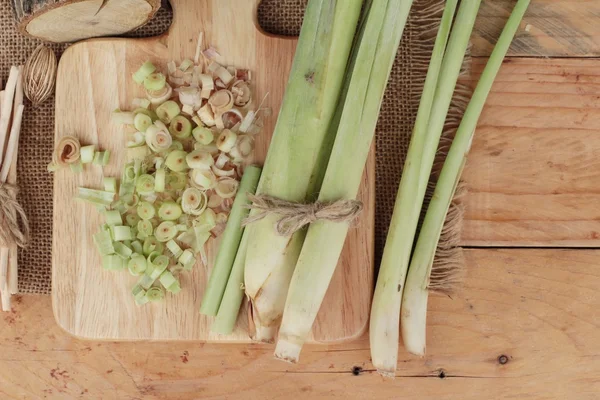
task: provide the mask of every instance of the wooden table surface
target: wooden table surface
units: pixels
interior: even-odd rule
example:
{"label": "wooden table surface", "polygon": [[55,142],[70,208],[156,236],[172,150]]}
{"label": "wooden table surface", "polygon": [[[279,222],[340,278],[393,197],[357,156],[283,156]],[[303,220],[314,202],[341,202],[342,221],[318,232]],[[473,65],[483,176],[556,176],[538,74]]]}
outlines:
{"label": "wooden table surface", "polygon": [[[347,344],[305,347],[298,366],[272,360],[272,346],[150,342],[124,343],[77,341],[55,325],[49,296],[16,296],[12,312],[0,315],[0,399],[235,399],[310,399],[329,398],[453,400],[486,399],[598,399],[600,395],[600,253],[600,163],[600,58],[600,0],[534,0],[523,26],[528,28],[517,38],[484,112],[464,177],[470,190],[463,236],[468,274],[463,290],[454,297],[433,296],[429,306],[428,356],[421,360],[400,350],[397,379],[384,381],[371,366],[367,336]],[[514,0],[484,0],[474,39],[474,71],[477,76]]]}

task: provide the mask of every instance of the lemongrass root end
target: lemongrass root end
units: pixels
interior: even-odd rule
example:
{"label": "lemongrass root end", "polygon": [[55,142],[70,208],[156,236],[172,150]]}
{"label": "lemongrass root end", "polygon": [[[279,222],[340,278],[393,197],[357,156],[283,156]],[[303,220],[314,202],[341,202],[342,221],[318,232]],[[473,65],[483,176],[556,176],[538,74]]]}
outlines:
{"label": "lemongrass root end", "polygon": [[299,357],[302,347],[301,345],[280,338],[277,343],[276,348],[274,354],[275,358],[287,362],[292,363],[296,363],[299,361]]}

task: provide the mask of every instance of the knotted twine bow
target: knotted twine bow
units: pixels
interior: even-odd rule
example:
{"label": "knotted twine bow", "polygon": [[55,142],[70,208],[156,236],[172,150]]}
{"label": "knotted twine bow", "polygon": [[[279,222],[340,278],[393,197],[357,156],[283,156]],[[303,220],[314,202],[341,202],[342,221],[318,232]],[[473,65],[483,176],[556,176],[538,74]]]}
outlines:
{"label": "knotted twine bow", "polygon": [[354,220],[362,210],[363,206],[362,202],[355,200],[340,200],[333,202],[317,202],[307,204],[287,201],[274,197],[266,195],[253,195],[248,192],[247,197],[252,203],[249,208],[260,212],[245,219],[242,226],[245,226],[257,221],[261,220],[269,215],[279,215],[281,217],[275,226],[276,232],[281,236],[289,236],[311,223],[320,220],[325,220],[335,222],[348,222]]}
{"label": "knotted twine bow", "polygon": [[[24,210],[17,200],[18,186],[0,182],[0,246],[7,247],[14,244],[22,248],[26,246],[29,240],[30,230],[28,223],[27,217]],[[22,230],[19,224],[19,217],[21,220]]]}

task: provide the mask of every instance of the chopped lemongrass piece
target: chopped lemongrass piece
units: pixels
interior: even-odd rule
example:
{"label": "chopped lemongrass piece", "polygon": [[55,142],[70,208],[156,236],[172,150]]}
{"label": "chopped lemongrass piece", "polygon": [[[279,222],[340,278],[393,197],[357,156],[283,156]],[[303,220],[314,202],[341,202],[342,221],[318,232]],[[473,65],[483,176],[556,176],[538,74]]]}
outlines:
{"label": "chopped lemongrass piece", "polygon": [[166,244],[166,246],[173,256],[175,259],[179,258],[183,251],[179,245],[173,240],[169,240]]}
{"label": "chopped lemongrass piece", "polygon": [[186,171],[189,167],[186,161],[187,153],[182,150],[177,150],[170,152],[165,161],[165,165],[171,170],[177,172],[181,172]]}
{"label": "chopped lemongrass piece", "polygon": [[182,61],[179,67],[180,70],[185,72],[186,71],[192,66],[194,65],[194,63],[193,61],[189,59],[186,59]]}
{"label": "chopped lemongrass piece", "polygon": [[170,133],[175,137],[179,139],[185,139],[191,136],[192,130],[192,125],[190,121],[186,117],[179,115],[172,119],[169,128]]}
{"label": "chopped lemongrass piece", "polygon": [[165,191],[166,177],[166,170],[162,169],[158,169],[155,174],[155,189],[154,187],[155,192],[156,192],[160,193]]}
{"label": "chopped lemongrass piece", "polygon": [[187,180],[186,175],[182,173],[172,172],[168,175],[167,180],[167,189],[170,190],[184,190],[187,184]]}
{"label": "chopped lemongrass piece", "polygon": [[123,223],[122,217],[120,213],[116,210],[106,210],[104,211],[105,219],[105,223],[110,226],[122,225]]}
{"label": "chopped lemongrass piece", "polygon": [[115,248],[114,250],[113,241],[110,232],[104,231],[100,231],[93,235],[93,240],[97,248],[100,255],[103,256],[113,254],[115,253]]}
{"label": "chopped lemongrass piece", "polygon": [[134,240],[136,241],[131,242],[131,247],[135,253],[143,254],[143,249],[142,244],[139,240]]}
{"label": "chopped lemongrass piece", "polygon": [[147,262],[146,258],[142,255],[137,253],[132,255],[129,261],[127,266],[130,273],[135,276],[138,276],[145,272],[147,266]]}
{"label": "chopped lemongrass piece", "polygon": [[214,174],[211,170],[194,169],[189,172],[190,175],[191,183],[201,189],[206,190],[214,188],[216,184],[216,178]]}
{"label": "chopped lemongrass piece", "polygon": [[170,100],[163,103],[159,106],[155,110],[158,117],[162,122],[166,124],[170,123],[172,119],[179,115],[181,111],[180,106],[174,101]]}
{"label": "chopped lemongrass piece", "polygon": [[157,287],[150,287],[152,288],[148,289],[145,295],[146,299],[150,301],[159,301],[163,299],[164,297],[164,292],[161,288]]}
{"label": "chopped lemongrass piece", "polygon": [[194,116],[194,110],[193,106],[185,104],[184,104],[181,109],[181,113],[190,116]]}
{"label": "chopped lemongrass piece", "polygon": [[223,201],[223,197],[222,199],[218,194],[214,193],[209,197],[207,206],[210,208],[214,209],[220,207]]}
{"label": "chopped lemongrass piece", "polygon": [[149,274],[151,278],[156,279],[167,269],[169,263],[169,259],[166,255],[157,254],[157,252],[153,252],[155,253],[148,255],[147,261],[151,264],[153,268]]}
{"label": "chopped lemongrass piece", "polygon": [[140,218],[137,214],[126,214],[125,217],[125,221],[128,226],[137,228],[139,223],[141,219]]}
{"label": "chopped lemongrass piece", "polygon": [[214,139],[214,137],[213,132],[209,129],[205,127],[201,126],[197,126],[199,127],[194,128],[192,132],[192,134],[195,140],[199,143],[203,145],[207,145],[211,143]]}
{"label": "chopped lemongrass piece", "polygon": [[145,78],[144,83],[144,87],[149,91],[159,91],[163,89],[166,84],[166,77],[161,73],[153,73]]}
{"label": "chopped lemongrass piece", "polygon": [[215,166],[220,169],[224,167],[230,160],[230,158],[224,153],[220,153],[215,162]]}
{"label": "chopped lemongrass piece", "polygon": [[[127,141],[126,145],[128,149],[141,146],[145,144],[145,136],[143,132],[135,132],[129,136],[132,139]],[[145,154],[140,158],[145,158],[146,154]],[[145,150],[140,150],[141,152],[145,152]],[[128,151],[128,155],[132,153]],[[130,159],[135,158],[130,156]]]}
{"label": "chopped lemongrass piece", "polygon": [[78,190],[78,194],[77,199],[83,200],[95,204],[105,206],[110,206],[114,200],[115,196],[115,193],[85,188],[80,187]]}
{"label": "chopped lemongrass piece", "polygon": [[214,164],[214,160],[211,154],[203,150],[196,150],[186,155],[186,160],[187,164],[190,168],[197,169],[203,169],[208,170]]}
{"label": "chopped lemongrass piece", "polygon": [[117,241],[113,243],[113,245],[115,249],[115,253],[119,256],[124,260],[128,260],[131,255],[132,255],[133,251],[128,247],[124,244]]}
{"label": "chopped lemongrass piece", "polygon": [[137,210],[137,215],[143,220],[149,220],[154,217],[155,213],[155,209],[153,205],[151,203],[144,201],[138,203]]}
{"label": "chopped lemongrass piece", "polygon": [[209,104],[206,104],[198,110],[197,114],[200,119],[205,126],[211,127],[215,126],[215,115],[212,109]]}
{"label": "chopped lemongrass piece", "polygon": [[106,192],[115,193],[117,192],[117,182],[116,178],[112,177],[104,177],[103,180],[104,189]]}
{"label": "chopped lemongrass piece", "polygon": [[235,175],[235,171],[233,168],[223,169],[217,168],[216,166],[212,166],[211,169],[214,174],[219,177],[230,177]]}
{"label": "chopped lemongrass piece", "polygon": [[186,249],[186,250],[182,252],[180,256],[178,258],[178,262],[185,266],[192,264],[195,262],[195,258],[193,253],[188,249]]}
{"label": "chopped lemongrass piece", "polygon": [[133,75],[133,79],[136,83],[140,84],[144,83],[144,80],[151,74],[156,70],[156,68],[150,61],[146,61]]}
{"label": "chopped lemongrass piece", "polygon": [[138,177],[136,183],[135,187],[137,192],[142,195],[151,194],[154,190],[155,181],[153,175],[145,174]]}
{"label": "chopped lemongrass piece", "polygon": [[171,201],[166,201],[158,208],[158,216],[161,220],[170,221],[174,221],[180,218],[182,214],[182,210],[179,204],[175,202]]}
{"label": "chopped lemongrass piece", "polygon": [[89,146],[84,146],[80,148],[80,159],[83,164],[87,164],[92,162],[94,160],[94,156],[96,149],[96,145],[87,145]]}
{"label": "chopped lemongrass piece", "polygon": [[142,113],[137,113],[134,118],[134,125],[137,130],[141,132],[145,132],[150,125],[152,125],[153,122],[150,116],[147,115]]}
{"label": "chopped lemongrass piece", "polygon": [[115,110],[112,114],[112,122],[116,123],[117,124],[122,124],[133,125],[134,123],[134,113],[132,112],[123,112],[119,110]]}
{"label": "chopped lemongrass piece", "polygon": [[203,299],[200,312],[206,315],[216,315],[218,311],[240,242],[244,228],[242,226],[242,221],[249,214],[247,193],[254,193],[260,177],[261,169],[255,166],[251,166],[246,169],[241,182],[239,191],[231,211],[229,221],[223,233],[220,245]]}
{"label": "chopped lemongrass piece", "polygon": [[163,286],[166,290],[170,287],[175,283],[177,283],[177,279],[175,277],[170,271],[166,270],[158,277],[159,281]]}
{"label": "chopped lemongrass piece", "polygon": [[112,236],[114,241],[118,241],[133,240],[134,238],[132,234],[131,228],[128,226],[111,226],[111,230]]}
{"label": "chopped lemongrass piece", "polygon": [[[240,185],[238,181],[232,178],[223,178],[218,181],[214,191],[218,194],[217,195],[224,199],[232,198],[236,195],[239,185]],[[247,173],[246,169],[245,175]]]}
{"label": "chopped lemongrass piece", "polygon": [[168,62],[167,65],[168,74],[170,75],[174,73],[177,69],[177,67],[175,61],[172,60]]}
{"label": "chopped lemongrass piece", "polygon": [[141,220],[137,222],[137,227],[138,233],[137,238],[140,239],[145,239],[153,235],[154,229],[152,222],[149,220]]}
{"label": "chopped lemongrass piece", "polygon": [[163,89],[156,91],[152,91],[146,90],[146,94],[151,103],[155,105],[161,104],[168,100],[172,95],[173,90],[171,86],[167,83]]}
{"label": "chopped lemongrass piece", "polygon": [[226,153],[230,151],[235,146],[237,139],[237,135],[229,129],[224,129],[219,136],[216,142],[217,148],[222,151]]}
{"label": "chopped lemongrass piece", "polygon": [[155,237],[151,236],[145,238],[143,245],[143,253],[145,256],[149,256],[152,252],[157,251],[157,252],[162,253],[162,252],[164,248],[162,243],[158,241]]}
{"label": "chopped lemongrass piece", "polygon": [[206,193],[198,189],[194,188],[187,188],[183,193],[181,203],[182,210],[187,214],[195,215],[199,215],[203,213],[206,208],[207,204],[207,200]]}
{"label": "chopped lemongrass piece", "polygon": [[[497,42],[477,85],[453,140],[440,174],[411,258],[403,294],[400,323],[404,346],[411,353],[421,356],[425,356],[427,308],[429,291],[436,288],[435,282],[451,287],[453,281],[431,282],[432,266],[440,236],[446,219],[447,212],[451,203],[469,152],[476,126],[492,86],[516,32],[531,0],[518,0]],[[445,266],[449,276],[452,272],[451,267]]]}

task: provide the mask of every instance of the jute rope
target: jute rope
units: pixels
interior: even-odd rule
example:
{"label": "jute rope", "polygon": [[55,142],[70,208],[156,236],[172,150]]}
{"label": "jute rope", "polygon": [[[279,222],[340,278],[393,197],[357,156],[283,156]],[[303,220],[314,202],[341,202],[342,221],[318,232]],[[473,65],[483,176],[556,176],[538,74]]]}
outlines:
{"label": "jute rope", "polygon": [[335,222],[349,222],[355,219],[359,215],[363,208],[362,202],[355,200],[340,200],[333,202],[324,202],[304,203],[292,202],[266,195],[253,195],[249,193],[247,198],[253,203],[248,207],[259,212],[245,219],[242,226],[261,220],[270,215],[276,215],[280,217],[275,225],[276,232],[281,236],[290,236],[310,223],[321,220],[325,220]]}
{"label": "jute rope", "polygon": [[[14,244],[22,248],[26,247],[29,240],[30,233],[30,229],[25,211],[17,200],[18,186],[6,183],[0,183],[0,244],[4,247],[8,247]],[[19,223],[19,218],[21,221],[22,229]]]}

